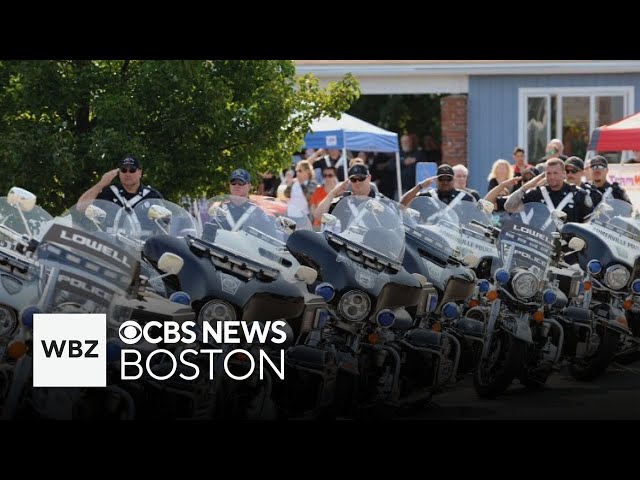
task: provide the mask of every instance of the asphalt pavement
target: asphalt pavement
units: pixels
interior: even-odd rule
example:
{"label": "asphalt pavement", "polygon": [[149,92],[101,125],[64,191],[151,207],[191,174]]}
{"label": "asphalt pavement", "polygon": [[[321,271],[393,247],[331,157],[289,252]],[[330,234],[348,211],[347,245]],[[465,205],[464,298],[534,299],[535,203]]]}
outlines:
{"label": "asphalt pavement", "polygon": [[414,419],[463,420],[627,420],[640,420],[640,360],[630,365],[612,365],[603,376],[591,382],[582,382],[572,379],[565,368],[549,377],[544,387],[536,391],[528,390],[515,380],[506,392],[495,399],[480,399],[474,390],[472,377],[468,376],[454,387],[433,397],[432,404],[407,418]]}

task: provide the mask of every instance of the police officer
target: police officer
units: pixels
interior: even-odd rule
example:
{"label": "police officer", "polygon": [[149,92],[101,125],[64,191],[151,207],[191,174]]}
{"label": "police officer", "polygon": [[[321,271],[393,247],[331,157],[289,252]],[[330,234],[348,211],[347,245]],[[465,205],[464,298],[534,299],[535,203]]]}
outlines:
{"label": "police officer", "polygon": [[[81,205],[88,205],[95,199],[110,201],[115,203],[120,206],[131,208],[144,199],[163,199],[162,194],[148,185],[143,184],[141,180],[143,171],[139,160],[131,156],[127,156],[120,161],[117,169],[112,170],[104,174],[99,182],[85,192],[80,198],[78,202]],[[111,183],[117,176],[120,181],[120,185],[111,185]]]}
{"label": "police officer", "polygon": [[610,198],[618,199],[630,203],[632,203],[624,189],[616,182],[612,184],[607,181],[608,167],[608,162],[606,158],[600,155],[590,158],[590,167],[592,174],[592,183],[602,195],[602,200],[605,201]]}
{"label": "police officer", "polygon": [[252,186],[250,173],[240,168],[233,171],[229,179],[230,196],[217,206],[214,218],[203,227],[203,237],[208,240],[213,240],[217,228],[232,231],[237,231],[245,229],[250,225],[257,229],[272,236],[277,236],[274,219],[270,218],[261,208],[249,199],[249,193]]}
{"label": "police officer", "polygon": [[[476,202],[475,198],[468,192],[454,188],[454,170],[450,165],[444,164],[438,167],[436,176],[428,178],[420,182],[404,194],[400,202],[401,204],[407,206],[417,196],[430,196],[437,198],[445,204],[453,206],[461,201],[465,201]],[[420,193],[422,189],[426,188],[432,184],[434,180],[437,180],[437,189],[431,189],[424,193]]]}
{"label": "police officer", "polygon": [[[564,211],[567,215],[566,222],[583,222],[586,216],[592,213],[594,206],[592,198],[586,190],[576,185],[571,185],[565,181],[566,174],[564,162],[559,158],[552,158],[547,161],[544,175],[547,185],[540,185],[527,191],[522,187],[510,195],[505,203],[504,207],[507,212],[512,213],[519,211],[524,203],[540,202],[546,205],[550,212],[556,209]],[[530,181],[529,184],[542,179],[542,175]]]}
{"label": "police officer", "polygon": [[[372,198],[383,198],[384,196],[375,190],[371,183],[371,176],[368,168],[365,164],[355,163],[348,171],[348,179],[337,184],[318,205],[314,212],[315,219],[321,219],[324,213],[332,213],[338,203],[344,199],[349,199],[357,213],[357,207],[360,203],[365,202]],[[339,218],[343,225],[348,224],[350,218]],[[343,214],[349,216],[350,209],[340,209]],[[349,184],[351,189],[347,190]]]}
{"label": "police officer", "polygon": [[[371,176],[367,166],[360,163],[355,163],[348,171],[348,179],[337,184],[316,207],[314,214],[315,218],[321,218],[324,213],[331,213],[340,200],[351,195],[361,198],[366,197],[375,198],[383,195],[377,193],[371,184]],[[351,186],[350,190],[347,190],[347,186]]]}
{"label": "police officer", "polygon": [[579,186],[587,191],[590,195],[594,206],[598,205],[602,199],[602,193],[595,187],[588,182],[583,182],[584,168],[584,163],[579,157],[571,156],[565,162],[565,167],[566,179],[568,183]]}

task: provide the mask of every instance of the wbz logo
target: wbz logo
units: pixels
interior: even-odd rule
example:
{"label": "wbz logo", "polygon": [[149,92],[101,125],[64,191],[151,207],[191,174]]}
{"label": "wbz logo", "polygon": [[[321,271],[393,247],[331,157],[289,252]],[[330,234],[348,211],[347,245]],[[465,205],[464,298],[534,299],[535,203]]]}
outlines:
{"label": "wbz logo", "polygon": [[106,387],[106,314],[35,314],[33,321],[33,387]]}

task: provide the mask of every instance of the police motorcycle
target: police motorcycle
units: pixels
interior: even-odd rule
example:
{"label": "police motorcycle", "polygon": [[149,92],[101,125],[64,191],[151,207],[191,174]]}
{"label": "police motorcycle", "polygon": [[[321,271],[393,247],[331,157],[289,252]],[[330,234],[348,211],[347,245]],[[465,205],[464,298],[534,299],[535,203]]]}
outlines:
{"label": "police motorcycle", "polygon": [[19,313],[23,308],[36,302],[39,296],[39,269],[35,263],[33,255],[38,243],[51,224],[54,217],[37,205],[37,197],[30,192],[18,187],[12,187],[6,196],[0,198],[0,399],[4,397],[8,391],[16,361],[23,353],[20,344],[10,342],[19,330]]}
{"label": "police motorcycle", "polygon": [[0,197],[0,360],[5,352],[6,342],[16,332],[19,322],[18,314],[21,309],[37,300],[38,294],[37,268],[34,268],[33,254],[38,243],[52,222],[53,217],[47,212],[36,204],[37,198],[34,194],[18,187],[12,187],[6,197]]}
{"label": "police motorcycle", "polygon": [[485,312],[480,302],[489,285],[488,280],[479,280],[474,268],[481,272],[491,268],[492,257],[497,253],[494,242],[486,236],[483,229],[474,225],[471,220],[479,219],[486,224],[488,216],[480,209],[484,206],[471,202],[460,202],[455,206],[447,205],[434,197],[421,196],[414,199],[409,206],[404,221],[407,243],[404,265],[408,271],[422,274],[433,284],[438,294],[431,313],[425,320],[428,327],[444,332],[451,337],[450,380],[458,379],[465,373],[472,371],[477,362],[482,346]]}
{"label": "police motorcycle", "polygon": [[[21,311],[21,328],[18,341],[24,345],[23,354],[3,411],[3,417],[14,418],[24,412],[46,418],[94,418],[105,416],[128,419],[140,416],[139,402],[129,393],[132,388],[139,388],[142,382],[135,383],[121,382],[120,373],[121,328],[123,323],[140,315],[153,317],[157,322],[165,319],[185,321],[193,318],[192,310],[188,307],[171,302],[148,291],[140,274],[140,264],[135,251],[126,248],[117,240],[121,235],[129,236],[136,226],[122,221],[118,227],[101,225],[100,221],[106,219],[106,212],[96,205],[75,205],[56,218],[37,247],[34,256],[41,271],[38,302]],[[33,376],[33,316],[37,313],[104,313],[106,317],[106,387],[96,389],[74,388],[28,388]],[[168,253],[162,260],[162,269],[168,274],[179,271],[183,260]],[[150,344],[139,349],[154,349]],[[112,205],[105,201],[107,208]]]}
{"label": "police motorcycle", "polygon": [[555,246],[553,233],[556,229],[556,215],[551,215],[546,206],[540,203],[526,203],[521,212],[514,213],[504,221],[498,239],[498,246],[501,262],[496,262],[492,272],[495,288],[487,292],[487,298],[492,302],[489,317],[485,326],[484,344],[479,364],[474,376],[474,388],[480,397],[494,397],[506,390],[515,377],[527,387],[536,387],[545,383],[548,376],[557,367],[563,343],[563,329],[559,322],[550,316],[549,309],[560,297],[566,305],[567,298],[560,290],[549,283],[547,276]]}
{"label": "police motorcycle", "polygon": [[[95,199],[85,211],[82,223],[89,221],[91,230],[100,235],[110,237],[138,259],[140,267],[138,275],[139,285],[137,299],[129,300],[132,307],[131,318],[144,328],[149,322],[189,322],[195,320],[195,313],[190,305],[191,299],[185,291],[167,292],[163,279],[178,273],[184,264],[183,259],[169,252],[160,255],[151,266],[141,254],[147,239],[153,236],[183,237],[188,234],[197,235],[201,231],[196,221],[183,207],[163,199],[145,199],[131,208],[124,208],[116,204]],[[135,402],[146,405],[141,414],[147,417],[154,416],[164,418],[174,414],[190,418],[208,417],[214,401],[212,384],[202,377],[198,377],[197,381],[183,381],[179,377],[180,370],[168,380],[160,382],[148,375],[143,376],[142,381],[127,384],[131,389],[135,388]],[[163,342],[153,346],[145,342],[140,349],[145,358],[154,356],[150,368],[156,376],[165,376],[173,367],[172,360],[166,356],[156,354],[159,349],[170,350],[177,358],[187,345],[168,345]],[[189,359],[201,369],[205,368],[206,358]],[[171,260],[177,267],[167,271],[167,259]],[[161,336],[163,327],[152,330]]]}
{"label": "police motorcycle", "polygon": [[575,378],[588,380],[603,372],[612,360],[623,362],[636,360],[640,345],[640,223],[637,212],[632,205],[621,200],[609,198],[598,205],[586,223],[566,223],[562,229],[562,235],[571,242],[577,242],[573,248],[577,253],[578,263],[584,274],[573,309],[576,313],[568,321],[573,321],[576,332],[571,340],[579,360],[570,366],[571,373]]}
{"label": "police motorcycle", "polygon": [[415,312],[422,316],[436,292],[422,275],[408,273],[402,266],[406,240],[402,226],[402,206],[390,199],[348,196],[338,202],[331,214],[323,214],[323,232],[297,231],[288,239],[287,247],[300,262],[318,271],[318,278],[310,287],[328,302],[331,315],[319,343],[320,347],[334,353],[338,359],[338,389],[336,409],[349,416],[385,416],[429,402],[438,383],[439,364],[446,356],[444,335],[421,327]]}
{"label": "police motorcycle", "polygon": [[[335,361],[330,353],[315,347],[308,337],[315,331],[321,331],[327,320],[326,304],[321,296],[309,293],[306,285],[315,281],[318,272],[300,264],[287,248],[286,240],[300,229],[311,231],[310,225],[298,224],[285,216],[273,216],[245,198],[227,195],[209,199],[208,217],[201,238],[191,235],[181,238],[154,236],[148,238],[143,249],[143,258],[153,266],[163,252],[178,253],[186,262],[180,275],[162,278],[168,292],[185,291],[190,295],[200,331],[205,330],[205,324],[216,326],[223,322],[239,322],[251,328],[254,323],[264,327],[279,321],[283,321],[286,338],[282,343],[274,341],[271,332],[263,343],[244,335],[240,344],[224,344],[214,339],[201,337],[204,344],[221,349],[224,353],[217,357],[214,369],[216,403],[213,415],[218,419],[249,418],[305,417],[320,415],[332,407],[335,381]],[[250,357],[244,352],[249,352],[252,359],[266,354],[278,368],[284,355],[284,381],[278,371],[251,369]],[[224,368],[223,359],[237,349],[245,350],[232,354],[227,364],[232,375],[245,378],[241,381],[232,380]],[[234,217],[235,208],[241,213]],[[301,215],[299,221],[305,223]]]}

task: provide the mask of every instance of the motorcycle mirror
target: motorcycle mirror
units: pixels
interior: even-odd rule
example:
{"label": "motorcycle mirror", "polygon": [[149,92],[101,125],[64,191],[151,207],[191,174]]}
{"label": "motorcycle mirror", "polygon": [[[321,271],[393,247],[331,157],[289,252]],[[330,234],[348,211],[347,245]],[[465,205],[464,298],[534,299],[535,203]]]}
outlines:
{"label": "motorcycle mirror", "polygon": [[36,195],[24,189],[17,187],[12,187],[9,192],[7,196],[7,202],[12,206],[17,207],[24,212],[29,212],[35,207],[36,203]]}
{"label": "motorcycle mirror", "polygon": [[569,242],[568,246],[570,250],[574,251],[576,252],[581,251],[585,248],[586,244],[586,242],[582,239],[577,237],[573,237]]}
{"label": "motorcycle mirror", "polygon": [[567,213],[561,210],[555,209],[552,212],[552,214],[556,220],[561,220],[559,221],[565,222],[567,217]]}
{"label": "motorcycle mirror", "polygon": [[295,230],[297,225],[295,221],[288,217],[281,216],[276,218],[276,221],[278,228],[288,235],[292,234]]}
{"label": "motorcycle mirror", "polygon": [[184,260],[178,255],[168,252],[164,252],[158,261],[158,268],[162,271],[168,274],[173,275],[177,275],[181,270],[184,264]]}
{"label": "motorcycle mirror", "polygon": [[413,273],[413,277],[414,275],[418,280],[421,286],[422,287],[423,287],[429,283],[426,277],[425,276],[418,273]]}
{"label": "motorcycle mirror", "polygon": [[600,211],[608,214],[614,210],[612,206],[606,203],[601,202],[599,206],[600,207],[599,209]]}
{"label": "motorcycle mirror", "polygon": [[405,211],[408,216],[413,219],[416,220],[420,218],[420,212],[412,208],[407,208]]}
{"label": "motorcycle mirror", "polygon": [[321,218],[321,222],[323,225],[330,226],[335,226],[337,223],[337,217],[333,215],[328,213],[324,213]]}
{"label": "motorcycle mirror", "polygon": [[169,209],[160,205],[152,205],[149,209],[147,214],[149,219],[154,220],[166,220],[171,219],[172,213]]}
{"label": "motorcycle mirror", "polygon": [[365,208],[370,212],[378,214],[378,213],[382,213],[384,210],[384,205],[380,202],[377,200],[373,199],[366,201]]}
{"label": "motorcycle mirror", "polygon": [[300,281],[303,281],[308,284],[312,284],[316,281],[318,273],[315,269],[305,266],[300,266],[295,274],[295,278]]}
{"label": "motorcycle mirror", "polygon": [[494,209],[494,205],[493,203],[489,201],[484,199],[480,199],[477,203],[477,208],[487,214],[491,214],[492,213]]}
{"label": "motorcycle mirror", "polygon": [[211,205],[208,210],[208,214],[210,217],[214,217],[218,216],[219,209],[219,205],[214,203],[214,204]]}
{"label": "motorcycle mirror", "polygon": [[88,205],[85,211],[85,216],[92,221],[97,223],[101,223],[105,220],[107,215],[106,211],[94,205]]}
{"label": "motorcycle mirror", "polygon": [[474,268],[478,265],[479,261],[480,260],[478,256],[471,254],[467,254],[463,259],[463,263],[469,267]]}

